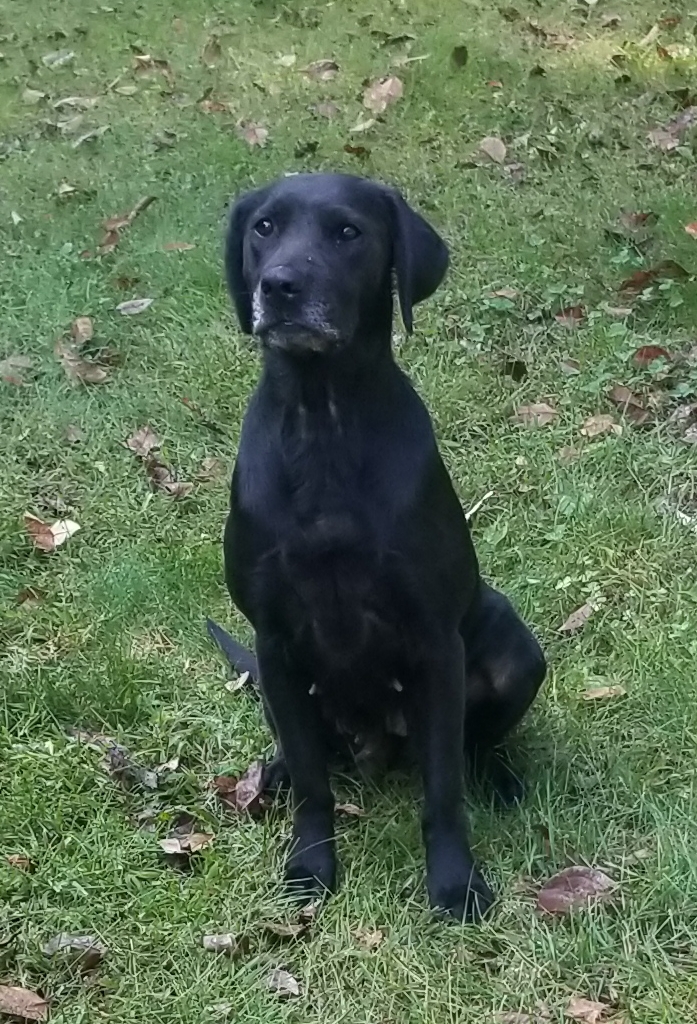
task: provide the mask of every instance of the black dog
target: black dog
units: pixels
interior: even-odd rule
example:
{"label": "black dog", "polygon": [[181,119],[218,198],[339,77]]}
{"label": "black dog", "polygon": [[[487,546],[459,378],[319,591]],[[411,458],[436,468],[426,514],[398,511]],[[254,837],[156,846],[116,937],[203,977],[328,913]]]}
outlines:
{"label": "black dog", "polygon": [[[286,866],[286,879],[302,897],[335,887],[334,804],[327,765],[341,747],[368,759],[406,735],[418,758],[424,785],[423,825],[430,903],[463,920],[479,918],[494,898],[472,859],[463,804],[465,756],[489,766],[498,795],[509,801],[519,798],[520,785],[494,749],[529,707],[545,675],[545,661],[537,642],[505,597],[482,582],[465,517],[439,454],[428,412],[392,356],[393,276],[405,327],[411,333],[413,305],[428,297],[442,281],[448,262],[447,247],[433,229],[393,190],[357,177],[318,174],[290,176],[240,198],[232,212],[226,251],[227,279],[242,330],[260,339],[264,362],[262,377],[246,413],[232,484],[231,507],[224,540],[227,582],[234,602],[254,627],[261,688],[268,720],[278,742],[268,785],[291,781],[294,805],[293,838]],[[256,670],[254,658],[212,622],[210,629],[237,667]]]}

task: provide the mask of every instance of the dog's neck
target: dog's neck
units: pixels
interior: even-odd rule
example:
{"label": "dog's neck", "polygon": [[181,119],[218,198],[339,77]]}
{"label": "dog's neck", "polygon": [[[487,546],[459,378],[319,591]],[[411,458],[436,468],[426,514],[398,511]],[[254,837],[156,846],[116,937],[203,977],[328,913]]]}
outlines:
{"label": "dog's neck", "polygon": [[304,409],[308,411],[330,408],[349,402],[353,404],[359,397],[362,402],[369,401],[372,394],[378,397],[386,379],[397,371],[391,347],[391,336],[382,332],[377,336],[359,335],[361,341],[355,340],[333,353],[293,353],[276,348],[264,348],[264,384],[272,389],[279,403],[286,408]]}

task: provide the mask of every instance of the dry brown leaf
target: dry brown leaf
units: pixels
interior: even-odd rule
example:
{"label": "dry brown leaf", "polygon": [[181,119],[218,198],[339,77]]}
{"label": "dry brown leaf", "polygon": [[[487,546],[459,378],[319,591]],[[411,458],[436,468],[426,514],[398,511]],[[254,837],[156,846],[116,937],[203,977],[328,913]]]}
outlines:
{"label": "dry brown leaf", "polygon": [[236,679],[230,680],[224,684],[226,690],[231,693],[240,692],[249,682],[250,684],[251,675],[249,671],[245,671],[239,675]]}
{"label": "dry brown leaf", "polygon": [[65,431],[65,435],[66,441],[70,444],[75,444],[84,441],[86,437],[85,433],[78,425],[69,425]]}
{"label": "dry brown leaf", "polygon": [[575,1020],[581,1021],[585,1024],[597,1024],[607,1014],[611,1012],[609,1007],[602,1003],[588,1000],[579,996],[573,995],[570,999],[569,1003],[565,1011],[565,1016]]}
{"label": "dry brown leaf", "polygon": [[188,251],[196,248],[196,245],[192,243],[182,242],[171,242],[163,244],[163,251]]}
{"label": "dry brown leaf", "polygon": [[75,319],[71,326],[71,336],[75,346],[79,347],[93,339],[94,330],[92,318],[87,316],[82,316]]}
{"label": "dry brown leaf", "polygon": [[697,221],[688,223],[684,226],[684,230],[693,238],[697,238]]}
{"label": "dry brown leaf", "polygon": [[302,69],[302,74],[315,81],[322,82],[332,81],[336,77],[340,70],[338,63],[330,59],[319,59],[311,63]]}
{"label": "dry brown leaf", "polygon": [[590,603],[586,603],[569,615],[565,622],[559,628],[559,632],[565,632],[570,633],[575,632],[581,629],[589,618],[593,613],[595,609]]}
{"label": "dry brown leaf", "polygon": [[520,292],[513,288],[505,287],[487,293],[487,298],[501,298],[513,301],[520,297]]}
{"label": "dry brown leaf", "polygon": [[155,201],[157,197],[152,195],[142,197],[133,208],[124,214],[119,215],[115,215],[103,221],[103,226],[106,231],[121,230],[130,226],[139,214],[149,207]]}
{"label": "dry brown leaf", "polygon": [[203,48],[201,56],[202,62],[209,67],[215,67],[221,58],[222,54],[221,44],[217,35],[212,34],[206,42]]}
{"label": "dry brown leaf", "polygon": [[490,160],[500,165],[504,163],[507,151],[506,146],[500,138],[492,136],[487,136],[481,142],[479,146],[479,152],[486,156]]}
{"label": "dry brown leaf", "polygon": [[264,776],[264,763],[260,760],[252,763],[239,779],[232,776],[216,776],[212,781],[212,785],[218,797],[225,806],[238,813],[247,812],[253,815],[257,815],[266,809],[263,798]]}
{"label": "dry brown leaf", "polygon": [[546,882],[539,890],[537,900],[538,908],[546,913],[558,915],[567,913],[576,908],[585,907],[592,903],[607,900],[616,889],[615,882],[599,869],[583,866],[573,866],[564,869]]}
{"label": "dry brown leaf", "polygon": [[357,941],[366,949],[371,951],[379,947],[384,940],[384,933],[379,929],[375,929],[360,927],[353,932],[353,934]]}
{"label": "dry brown leaf", "polygon": [[14,354],[0,361],[0,380],[16,386],[22,386],[25,382],[22,371],[30,370],[33,366],[33,360],[31,357],[19,354]]}
{"label": "dry brown leaf", "polygon": [[656,266],[647,270],[637,270],[620,284],[618,291],[627,297],[632,297],[638,295],[657,280],[671,279],[676,280],[685,280],[689,275],[687,271],[674,260],[665,260]]}
{"label": "dry brown leaf", "polygon": [[363,105],[372,112],[376,114],[382,114],[390,106],[402,97],[404,89],[402,81],[396,76],[389,76],[373,81],[365,89],[363,95]]}
{"label": "dry brown leaf", "polygon": [[237,135],[251,147],[257,146],[262,148],[266,146],[268,139],[269,133],[268,129],[257,123],[241,120],[236,127]]}
{"label": "dry brown leaf", "polygon": [[147,424],[135,431],[125,442],[126,446],[135,454],[141,458],[146,458],[153,449],[159,448],[161,443],[159,437]]}
{"label": "dry brown leaf", "polygon": [[233,933],[217,933],[215,934],[207,934],[202,937],[202,945],[205,951],[217,954],[221,954],[233,957],[242,952],[243,952],[245,944],[243,940],[239,940]]}
{"label": "dry brown leaf", "polygon": [[42,1021],[46,1019],[48,1014],[48,1002],[33,992],[21,987],[0,985],[0,1014],[12,1016],[31,1021]]}
{"label": "dry brown leaf", "polygon": [[[33,871],[33,865],[31,860],[28,856],[21,854],[8,854],[5,859],[10,866],[22,871],[29,872]],[[28,599],[19,600],[21,592],[17,599],[17,603],[20,604],[25,603]]]}
{"label": "dry brown leaf", "polygon": [[226,464],[221,460],[215,457],[207,456],[202,462],[199,470],[196,475],[196,479],[205,482],[210,482],[218,479],[226,473],[227,469]]}
{"label": "dry brown leaf", "polygon": [[186,835],[169,837],[159,841],[159,845],[166,854],[171,855],[190,855],[196,853],[210,845],[215,837],[210,833],[194,832]]}
{"label": "dry brown leaf", "polygon": [[533,403],[519,406],[515,412],[509,419],[514,422],[527,427],[540,427],[548,425],[554,422],[558,414],[556,409],[547,403]]}
{"label": "dry brown leaf", "polygon": [[231,112],[229,103],[216,99],[213,95],[213,90],[211,86],[204,93],[197,104],[198,108],[204,113],[208,114],[219,113],[227,113]]}
{"label": "dry brown leaf", "polygon": [[340,114],[341,109],[337,104],[332,101],[323,101],[310,107],[310,111],[321,117],[331,120],[335,119]]}
{"label": "dry brown leaf", "polygon": [[91,970],[98,966],[108,951],[108,947],[99,941],[96,937],[89,935],[73,935],[61,932],[42,946],[43,953],[48,956],[53,956],[59,953],[68,953],[72,961],[78,964],[82,969]]}
{"label": "dry brown leaf", "polygon": [[47,94],[38,90],[29,88],[25,88],[21,95],[22,102],[26,105],[36,105],[47,98]]}
{"label": "dry brown leaf", "polygon": [[617,683],[616,685],[589,687],[583,692],[582,696],[585,701],[593,701],[614,698],[626,695],[626,689]]}
{"label": "dry brown leaf", "polygon": [[624,385],[618,384],[613,386],[608,395],[609,399],[618,407],[625,416],[637,425],[643,425],[650,421],[653,417],[651,410],[647,408],[642,399]]}
{"label": "dry brown leaf", "polygon": [[621,425],[617,424],[614,418],[611,414],[597,414],[587,418],[580,430],[581,435],[591,438],[610,432],[620,435],[622,431]]}
{"label": "dry brown leaf", "polygon": [[689,106],[664,125],[656,128],[648,133],[649,141],[656,147],[666,152],[676,149],[680,144],[681,138],[684,132],[697,125],[697,106]]}
{"label": "dry brown leaf", "polygon": [[637,365],[642,366],[648,365],[655,360],[661,358],[670,361],[671,357],[670,353],[662,346],[652,345],[646,345],[638,348],[634,353],[631,360]]}
{"label": "dry brown leaf", "polygon": [[105,125],[92,129],[82,134],[72,142],[72,148],[76,149],[86,142],[94,141],[102,137],[109,129],[109,125]]}
{"label": "dry brown leaf", "polygon": [[174,84],[174,76],[170,65],[168,61],[162,59],[154,58],[148,54],[135,54],[133,61],[133,66],[134,72],[138,75],[144,75],[154,73],[159,73],[163,75],[171,88]]}
{"label": "dry brown leaf", "polygon": [[268,975],[265,981],[266,988],[281,998],[286,998],[299,997],[300,993],[300,988],[299,984],[292,974],[285,970],[280,968],[273,968]]}
{"label": "dry brown leaf", "polygon": [[55,356],[62,365],[67,377],[74,383],[99,384],[106,382],[110,376],[108,370],[95,361],[83,359],[78,354],[73,345],[59,339],[54,348]]}
{"label": "dry brown leaf", "polygon": [[554,319],[561,325],[569,329],[574,329],[584,321],[586,314],[584,307],[580,305],[576,305],[564,308],[554,315]]}
{"label": "dry brown leaf", "polygon": [[562,462],[569,463],[575,461],[582,455],[582,449],[572,446],[564,446],[557,452],[557,456]]}
{"label": "dry brown leaf", "polygon": [[64,543],[80,529],[79,523],[69,520],[60,520],[50,524],[29,513],[24,513],[24,520],[25,529],[35,547],[40,550],[49,553],[53,551]]}
{"label": "dry brown leaf", "polygon": [[154,488],[161,490],[173,498],[178,499],[189,496],[192,492],[194,487],[193,483],[177,480],[175,474],[171,468],[151,455],[144,459],[146,471]]}
{"label": "dry brown leaf", "polygon": [[279,938],[296,939],[306,933],[310,926],[310,920],[305,920],[292,923],[268,921],[264,921],[260,922],[261,928],[266,932]]}
{"label": "dry brown leaf", "polygon": [[360,807],[353,803],[348,802],[346,803],[339,803],[335,805],[335,811],[340,814],[350,817],[362,817],[365,815],[365,811]]}
{"label": "dry brown leaf", "polygon": [[154,300],[151,298],[137,298],[119,303],[115,310],[125,316],[131,316],[140,314],[149,308],[152,304]]}
{"label": "dry brown leaf", "polygon": [[41,60],[44,65],[49,68],[55,68],[60,67],[72,62],[76,56],[74,51],[63,50],[48,53],[42,56]]}

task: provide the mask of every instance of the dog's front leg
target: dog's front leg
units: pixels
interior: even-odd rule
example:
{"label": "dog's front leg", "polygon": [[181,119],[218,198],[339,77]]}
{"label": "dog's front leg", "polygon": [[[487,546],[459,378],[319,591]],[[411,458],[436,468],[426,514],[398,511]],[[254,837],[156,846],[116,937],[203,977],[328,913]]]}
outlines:
{"label": "dog's front leg", "polygon": [[315,698],[310,695],[308,681],[298,669],[290,663],[282,642],[274,638],[257,635],[256,645],[262,691],[275,725],[281,750],[290,778],[293,801],[293,834],[285,869],[286,882],[300,899],[308,899],[325,891],[333,891],[336,879],[336,863],[334,843],[334,798],[330,787],[326,747],[323,736],[321,715]]}
{"label": "dog's front leg", "polygon": [[411,713],[423,778],[424,796],[422,827],[426,851],[428,892],[431,906],[446,911],[459,920],[475,921],[481,918],[493,901],[493,895],[474,863],[468,840],[464,801],[464,756],[463,749],[465,694],[465,664],[463,643],[458,633],[439,643],[422,673],[412,681],[413,704]]}

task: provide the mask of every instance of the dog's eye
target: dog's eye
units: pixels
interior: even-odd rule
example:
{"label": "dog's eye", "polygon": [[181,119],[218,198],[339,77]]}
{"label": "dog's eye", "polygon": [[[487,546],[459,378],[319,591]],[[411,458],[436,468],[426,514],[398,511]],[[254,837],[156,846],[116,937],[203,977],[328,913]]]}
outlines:
{"label": "dog's eye", "polygon": [[267,237],[273,232],[273,223],[267,218],[262,218],[254,225],[254,229],[257,234],[262,237]]}
{"label": "dog's eye", "polygon": [[339,234],[340,240],[345,241],[355,240],[361,233],[358,228],[350,224],[346,224],[340,229]]}

